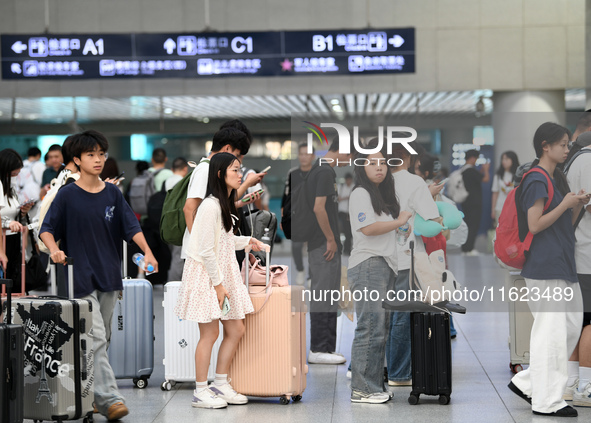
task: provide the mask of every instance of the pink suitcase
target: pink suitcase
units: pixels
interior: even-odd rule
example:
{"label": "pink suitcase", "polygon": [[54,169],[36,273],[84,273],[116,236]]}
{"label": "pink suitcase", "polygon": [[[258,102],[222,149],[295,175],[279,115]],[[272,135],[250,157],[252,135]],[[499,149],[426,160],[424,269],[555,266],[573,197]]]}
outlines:
{"label": "pink suitcase", "polygon": [[[247,315],[245,320],[246,330],[229,371],[229,377],[235,390],[243,395],[262,397],[280,397],[281,404],[289,404],[290,400],[299,401],[306,387],[306,376],[308,372],[306,361],[306,325],[305,306],[302,300],[303,286],[269,287],[269,268],[267,264],[266,280],[268,289],[272,289],[269,297],[258,287],[251,287],[250,292],[255,312]],[[248,267],[245,273],[248,287]],[[270,263],[268,251],[266,263]]]}

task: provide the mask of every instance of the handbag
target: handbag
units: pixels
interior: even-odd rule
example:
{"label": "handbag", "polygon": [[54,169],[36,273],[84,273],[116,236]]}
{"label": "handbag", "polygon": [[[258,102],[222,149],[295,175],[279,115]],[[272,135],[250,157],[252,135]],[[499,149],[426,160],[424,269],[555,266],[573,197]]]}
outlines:
{"label": "handbag", "polygon": [[[261,260],[251,253],[248,254],[249,263],[248,267],[249,275],[249,294],[260,294],[265,292],[266,286],[266,267],[261,264]],[[280,287],[289,285],[288,274],[288,266],[284,265],[271,265],[269,269],[271,286],[275,286]],[[246,263],[244,261],[241,272],[243,281],[246,281]]]}

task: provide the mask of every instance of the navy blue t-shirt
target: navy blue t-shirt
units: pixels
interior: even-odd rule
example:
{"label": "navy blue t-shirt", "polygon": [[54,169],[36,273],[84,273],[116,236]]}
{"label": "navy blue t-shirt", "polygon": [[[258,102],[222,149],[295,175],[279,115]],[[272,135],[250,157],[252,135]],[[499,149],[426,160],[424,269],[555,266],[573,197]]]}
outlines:
{"label": "navy blue t-shirt", "polygon": [[109,292],[123,289],[121,270],[122,240],[130,241],[141,229],[138,221],[119,189],[112,184],[106,182],[104,190],[97,193],[89,193],[75,184],[70,184],[61,188],[52,203],[44,219],[40,233],[48,232],[52,234],[56,241],[61,240],[60,248],[69,257],[74,257],[75,298],[79,298],[88,295],[95,290]]}
{"label": "navy blue t-shirt", "polygon": [[[521,275],[527,278],[540,280],[559,279],[571,282],[578,282],[575,260],[575,239],[572,222],[572,210],[568,209],[548,228],[534,235],[530,250],[523,268]],[[523,183],[521,198],[521,205],[526,212],[538,199],[543,198],[545,203],[548,198],[547,180],[543,175],[536,173],[529,174]],[[564,198],[551,177],[554,190],[554,195],[546,214],[558,206]],[[546,172],[541,167],[536,167]]]}

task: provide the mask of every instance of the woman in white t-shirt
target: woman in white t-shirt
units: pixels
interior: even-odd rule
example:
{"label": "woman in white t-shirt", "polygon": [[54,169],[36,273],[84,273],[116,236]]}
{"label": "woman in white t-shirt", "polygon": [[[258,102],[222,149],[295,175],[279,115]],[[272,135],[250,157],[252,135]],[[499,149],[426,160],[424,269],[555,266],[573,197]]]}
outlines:
{"label": "woman in white t-shirt", "polygon": [[[387,164],[385,151],[369,155],[361,154],[356,157],[356,163],[361,163],[363,158],[366,165],[355,167],[355,186],[349,198],[349,213],[353,237],[353,248],[348,264],[348,277],[354,300],[358,298],[366,291],[367,297],[355,302],[357,322],[352,348],[351,369],[352,374],[351,387],[351,402],[376,404],[386,402],[391,398],[388,390],[384,384],[383,369],[390,322],[390,313],[383,309],[380,299],[385,299],[388,290],[393,290],[397,266],[396,241],[396,229],[405,224],[412,215],[406,211],[401,211],[394,189],[394,182]],[[376,147],[378,142],[374,139],[369,142],[368,148]]]}
{"label": "woman in white t-shirt", "polygon": [[[2,222],[2,228],[6,230],[6,252],[0,251],[0,261],[5,272],[5,277],[17,281],[21,280],[20,258],[21,250],[19,233],[23,231],[23,227],[19,221],[31,208],[34,203],[30,203],[25,206],[21,207],[15,188],[17,178],[23,166],[22,160],[19,154],[13,149],[0,150],[0,192],[1,196],[0,203],[0,214]],[[16,284],[12,292],[20,292],[20,285]]]}
{"label": "woman in white t-shirt", "polygon": [[492,186],[492,207],[491,216],[493,220],[496,220],[500,214],[501,210],[509,192],[515,187],[514,180],[514,176],[516,171],[519,166],[519,161],[515,152],[511,151],[505,151],[501,157],[501,164],[494,176]]}

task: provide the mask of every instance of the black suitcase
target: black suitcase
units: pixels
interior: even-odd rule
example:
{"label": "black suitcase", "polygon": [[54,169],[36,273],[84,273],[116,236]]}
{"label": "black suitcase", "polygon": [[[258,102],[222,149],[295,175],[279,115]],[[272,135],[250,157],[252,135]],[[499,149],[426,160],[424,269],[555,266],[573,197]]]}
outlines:
{"label": "black suitcase", "polygon": [[[412,391],[407,401],[412,405],[418,404],[420,394],[439,396],[439,403],[445,405],[449,403],[452,390],[452,363],[450,329],[449,311],[465,314],[466,309],[460,305],[447,302],[438,303],[433,305],[418,301],[384,301],[383,307],[389,310],[411,312],[411,343]],[[410,270],[412,285],[415,281],[414,256],[414,242],[410,241],[411,266]]]}
{"label": "black suitcase", "polygon": [[6,323],[0,323],[0,423],[14,423],[23,422],[24,372],[24,346],[23,329],[22,325],[10,324],[12,312],[11,296],[12,280],[0,279],[0,284],[7,285],[6,318]]}
{"label": "black suitcase", "polygon": [[440,404],[445,405],[449,403],[452,390],[452,364],[449,313],[422,313],[416,312],[411,314],[411,354],[412,376],[412,389],[408,402],[413,405],[418,404],[420,394],[431,395],[438,395]]}

